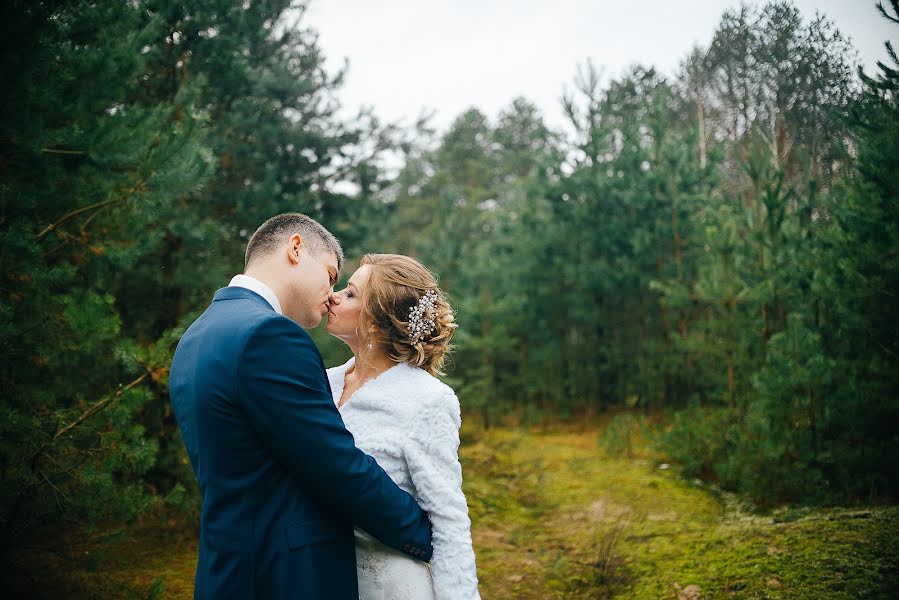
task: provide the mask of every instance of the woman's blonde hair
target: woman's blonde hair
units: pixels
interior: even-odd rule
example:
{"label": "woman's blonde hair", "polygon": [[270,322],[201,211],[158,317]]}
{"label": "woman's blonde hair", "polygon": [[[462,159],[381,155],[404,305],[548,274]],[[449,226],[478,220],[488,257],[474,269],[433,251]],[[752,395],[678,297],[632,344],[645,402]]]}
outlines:
{"label": "woman's blonde hair", "polygon": [[[372,267],[362,295],[363,306],[360,321],[359,331],[370,338],[371,343],[378,344],[396,363],[406,363],[423,369],[433,375],[442,375],[441,369],[451,348],[450,341],[457,326],[453,310],[438,287],[436,277],[418,261],[408,256],[393,254],[368,254],[363,257],[360,264]],[[420,301],[425,309],[422,318],[432,325],[431,332],[414,339],[409,324],[410,312],[419,306]],[[437,294],[434,302],[428,306],[421,300],[430,290]],[[378,327],[375,334],[364,334],[371,329],[371,325]]]}

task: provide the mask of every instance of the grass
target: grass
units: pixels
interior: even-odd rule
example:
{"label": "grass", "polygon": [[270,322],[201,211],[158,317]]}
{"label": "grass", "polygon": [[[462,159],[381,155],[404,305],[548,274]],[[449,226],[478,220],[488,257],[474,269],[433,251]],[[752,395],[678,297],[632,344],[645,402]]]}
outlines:
{"label": "grass", "polygon": [[193,598],[193,579],[197,554],[197,543],[195,525],[172,520],[139,524],[126,528],[111,529],[102,533],[74,532],[52,538],[14,554],[13,565],[16,575],[12,581],[13,589],[6,591],[5,597],[45,600],[62,598],[79,599],[121,598],[126,599]]}
{"label": "grass", "polygon": [[663,470],[649,458],[616,458],[599,450],[596,429],[582,433],[537,434],[497,430],[481,436],[462,451],[467,493],[472,515],[482,594],[485,598],[614,598],[650,599],[745,598],[823,599],[892,598],[899,581],[899,506],[858,509],[817,509],[785,508],[766,515],[754,514],[734,498],[716,492],[697,482],[687,483],[672,469]]}
{"label": "grass", "polygon": [[[483,598],[508,598],[606,598],[696,600],[718,598],[822,599],[891,598],[899,583],[899,507],[813,509],[789,506],[760,516],[733,499],[697,483],[686,482],[672,469],[663,470],[647,456],[631,458],[610,456],[597,443],[597,427],[583,432],[560,431],[541,433],[502,429],[479,433],[463,431],[462,460]],[[195,526],[172,522],[146,524],[110,535],[72,535],[55,546],[65,551],[22,551],[17,556],[20,591],[30,598],[191,597],[196,551]]]}

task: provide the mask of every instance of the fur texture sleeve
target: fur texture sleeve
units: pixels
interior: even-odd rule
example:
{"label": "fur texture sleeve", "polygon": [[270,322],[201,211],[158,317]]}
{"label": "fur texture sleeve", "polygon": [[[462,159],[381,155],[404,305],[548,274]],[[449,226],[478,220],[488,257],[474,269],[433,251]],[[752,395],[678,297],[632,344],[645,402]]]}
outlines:
{"label": "fur texture sleeve", "polygon": [[471,537],[471,525],[466,500],[463,493],[461,465],[458,459],[460,416],[459,400],[450,389],[442,389],[438,395],[427,402],[424,410],[420,411],[405,451],[405,456],[420,505],[428,514],[432,524],[432,538],[434,553],[431,562],[431,568],[437,600],[464,600],[479,599],[475,560]]}

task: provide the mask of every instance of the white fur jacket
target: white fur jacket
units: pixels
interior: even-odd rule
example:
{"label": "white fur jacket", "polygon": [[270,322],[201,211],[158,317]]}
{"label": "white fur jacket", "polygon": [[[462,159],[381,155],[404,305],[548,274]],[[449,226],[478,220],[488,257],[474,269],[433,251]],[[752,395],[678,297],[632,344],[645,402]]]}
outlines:
{"label": "white fur jacket", "polygon": [[[458,457],[460,417],[459,401],[451,388],[421,369],[400,363],[364,384],[340,408],[341,416],[359,448],[374,458],[399,487],[411,494],[431,519],[433,554],[430,565],[437,600],[479,598],[467,503],[462,491],[462,472]],[[338,403],[343,391],[345,373],[355,363],[353,357],[344,365],[327,370],[334,400]]]}

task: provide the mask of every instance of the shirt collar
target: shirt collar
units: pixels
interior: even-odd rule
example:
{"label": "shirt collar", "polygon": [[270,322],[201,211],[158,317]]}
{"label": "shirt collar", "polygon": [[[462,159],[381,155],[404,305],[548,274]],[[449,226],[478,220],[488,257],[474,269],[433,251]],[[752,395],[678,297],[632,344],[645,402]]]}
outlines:
{"label": "shirt collar", "polygon": [[278,298],[272,290],[267,285],[252,277],[242,274],[238,274],[230,281],[229,286],[245,288],[258,294],[266,300],[278,314],[283,314]]}

